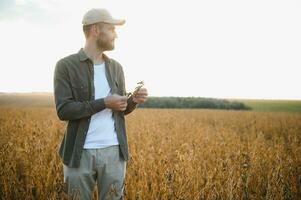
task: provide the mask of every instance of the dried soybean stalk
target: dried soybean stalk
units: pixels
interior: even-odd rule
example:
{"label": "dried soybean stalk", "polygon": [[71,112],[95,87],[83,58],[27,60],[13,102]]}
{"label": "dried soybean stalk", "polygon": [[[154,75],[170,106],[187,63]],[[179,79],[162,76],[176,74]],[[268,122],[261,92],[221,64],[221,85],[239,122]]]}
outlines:
{"label": "dried soybean stalk", "polygon": [[144,85],[144,81],[139,81],[141,82],[138,82],[136,87],[134,91],[135,92],[129,93],[127,95],[128,99],[129,98],[137,93]]}

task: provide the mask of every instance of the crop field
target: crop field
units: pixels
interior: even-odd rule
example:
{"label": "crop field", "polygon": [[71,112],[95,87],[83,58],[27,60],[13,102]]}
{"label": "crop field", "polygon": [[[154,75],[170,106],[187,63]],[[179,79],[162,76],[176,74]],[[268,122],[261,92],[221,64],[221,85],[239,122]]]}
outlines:
{"label": "crop field", "polygon": [[[256,200],[265,199],[275,200],[279,199],[301,199],[301,112],[230,111],[198,109],[138,109],[126,117],[128,135],[131,158],[127,163],[127,169],[125,185],[125,200],[180,200],[252,199]],[[64,190],[62,164],[57,154],[57,149],[62,138],[65,124],[58,120],[54,108],[50,107],[29,105],[25,106],[1,105],[0,110],[0,199],[44,199],[65,199]]]}
{"label": "crop field", "polygon": [[301,101],[299,100],[239,100],[239,101],[244,103],[249,106],[254,110],[259,111],[278,111],[297,112],[301,112]]}

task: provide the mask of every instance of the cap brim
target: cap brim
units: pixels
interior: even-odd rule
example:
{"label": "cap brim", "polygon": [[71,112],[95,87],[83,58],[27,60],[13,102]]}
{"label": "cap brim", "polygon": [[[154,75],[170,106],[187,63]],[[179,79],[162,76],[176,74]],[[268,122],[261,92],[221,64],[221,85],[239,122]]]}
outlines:
{"label": "cap brim", "polygon": [[126,21],[122,19],[111,19],[113,20],[105,21],[105,23],[107,23],[115,25],[124,25]]}

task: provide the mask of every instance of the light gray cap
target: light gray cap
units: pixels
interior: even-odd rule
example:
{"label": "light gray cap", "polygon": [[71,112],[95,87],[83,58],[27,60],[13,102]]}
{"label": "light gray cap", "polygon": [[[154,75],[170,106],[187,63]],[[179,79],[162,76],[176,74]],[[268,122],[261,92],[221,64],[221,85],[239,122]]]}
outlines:
{"label": "light gray cap", "polygon": [[82,24],[84,25],[88,25],[97,23],[102,22],[115,25],[122,25],[126,22],[125,21],[124,19],[114,19],[108,11],[108,10],[101,8],[96,8],[89,10],[84,16],[82,20]]}

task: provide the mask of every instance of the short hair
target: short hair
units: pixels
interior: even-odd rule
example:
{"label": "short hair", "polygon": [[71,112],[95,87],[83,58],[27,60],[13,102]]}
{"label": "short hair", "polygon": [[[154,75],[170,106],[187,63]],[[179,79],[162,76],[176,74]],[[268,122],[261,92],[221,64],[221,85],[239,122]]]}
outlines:
{"label": "short hair", "polygon": [[86,39],[89,35],[90,33],[90,31],[93,25],[96,25],[101,28],[103,25],[104,24],[100,22],[100,23],[91,24],[87,25],[83,25],[83,31],[85,35]]}
{"label": "short hair", "polygon": [[93,24],[89,24],[91,25],[84,25],[83,27],[83,31],[86,38],[89,36],[90,32],[90,30]]}

